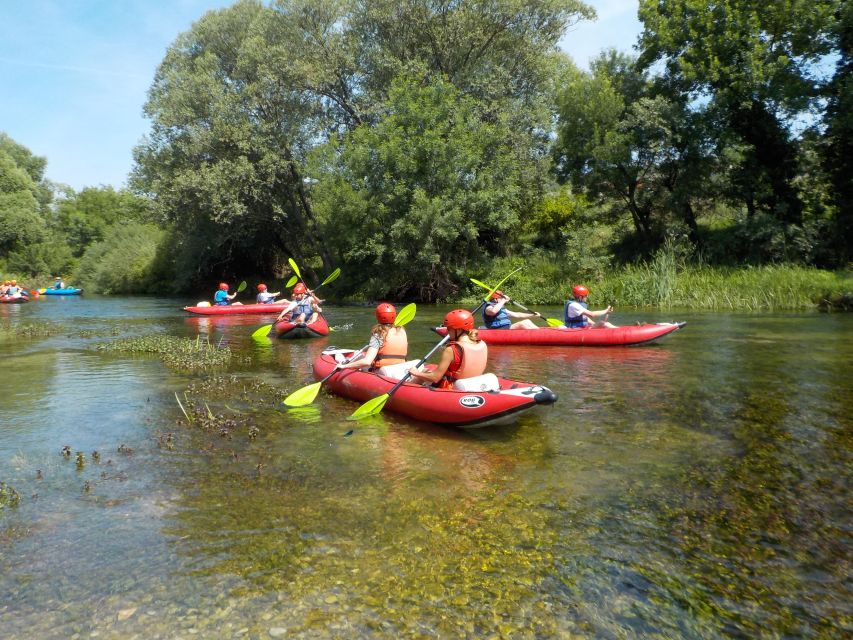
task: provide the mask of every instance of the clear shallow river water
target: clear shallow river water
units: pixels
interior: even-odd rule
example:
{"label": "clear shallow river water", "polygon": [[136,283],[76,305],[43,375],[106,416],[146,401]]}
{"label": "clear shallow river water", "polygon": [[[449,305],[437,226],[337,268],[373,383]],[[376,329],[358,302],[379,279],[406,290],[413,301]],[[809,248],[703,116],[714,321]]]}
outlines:
{"label": "clear shallow river water", "polygon": [[[251,332],[270,318],[188,318],[176,300],[88,296],[0,306],[0,479],[20,493],[20,504],[0,509],[0,638],[464,638],[602,638],[849,637],[853,630],[850,485],[853,444],[853,315],[623,311],[613,322],[688,320],[686,328],[652,345],[630,348],[491,348],[491,370],[511,377],[546,384],[560,396],[556,405],[526,414],[513,426],[466,431],[435,427],[385,414],[356,424],[345,420],[358,403],[321,393],[312,407],[287,412],[281,397],[310,381],[310,361],[325,345],[362,346],[373,322],[371,308],[329,307],[329,324],[344,328],[325,339],[306,341],[252,341]],[[207,339],[234,351],[227,368],[190,373],[169,368],[157,357],[99,351],[94,346],[132,335],[154,334]],[[410,354],[425,353],[437,340],[428,328],[439,323],[447,307],[423,306],[409,328]],[[186,404],[209,408],[216,419],[187,425],[174,393]],[[51,328],[49,336],[31,336],[33,325]]]}

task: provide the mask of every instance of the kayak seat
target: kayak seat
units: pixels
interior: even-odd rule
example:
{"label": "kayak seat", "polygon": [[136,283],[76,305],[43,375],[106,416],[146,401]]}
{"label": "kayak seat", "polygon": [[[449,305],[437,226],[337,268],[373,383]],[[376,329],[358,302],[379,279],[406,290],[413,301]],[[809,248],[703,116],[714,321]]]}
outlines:
{"label": "kayak seat", "polygon": [[453,384],[454,390],[475,392],[476,391],[500,391],[500,384],[496,375],[492,373],[486,373],[478,376],[456,380]]}
{"label": "kayak seat", "polygon": [[408,372],[408,370],[418,364],[419,360],[412,360],[392,365],[388,365],[380,367],[377,372],[381,375],[399,380]]}

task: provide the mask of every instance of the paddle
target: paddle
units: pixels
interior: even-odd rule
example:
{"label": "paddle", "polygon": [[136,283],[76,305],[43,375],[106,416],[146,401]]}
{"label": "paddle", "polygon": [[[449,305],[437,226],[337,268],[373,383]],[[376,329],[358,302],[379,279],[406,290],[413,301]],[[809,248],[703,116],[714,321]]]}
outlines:
{"label": "paddle", "polygon": [[294,275],[288,280],[286,284],[286,288],[290,288],[294,286],[298,280],[297,276]]}
{"label": "paddle", "polygon": [[239,293],[246,289],[247,285],[247,283],[245,280],[240,282],[236,290],[236,293]]}
{"label": "paddle", "polygon": [[[284,404],[291,407],[299,407],[307,405],[313,402],[317,395],[323,383],[330,379],[334,374],[340,370],[340,366],[336,366],[332,371],[320,380],[297,390],[284,399]],[[415,317],[416,311],[416,306],[413,302],[401,309],[394,321],[394,326],[403,326],[411,321]],[[369,347],[366,344],[342,364],[346,364],[353,361]]]}
{"label": "paddle", "polygon": [[[563,322],[555,318],[545,318],[538,313],[531,310],[525,306],[513,299],[509,299],[513,304],[519,308],[529,313],[533,313],[544,319],[550,327],[559,327],[563,326]],[[486,289],[492,289],[486,284],[473,278],[469,278],[473,283]]]}
{"label": "paddle", "polygon": [[[251,337],[256,338],[265,337],[274,326],[271,324],[262,326],[254,332]],[[337,268],[316,288],[318,288],[335,280],[341,275],[341,268]],[[297,280],[297,276],[292,276],[286,286],[289,288],[293,286]],[[292,268],[298,273],[298,268],[293,260],[289,259]]]}
{"label": "paddle", "polygon": [[[354,411],[349,417],[349,419],[360,419],[381,412],[391,395],[399,389],[411,376],[411,372],[406,372],[399,382],[392,387],[388,392],[367,401]],[[475,314],[483,305],[491,299],[491,295],[510,277],[521,270],[521,266],[502,279],[494,289],[490,289],[486,296],[474,310],[471,314]],[[447,343],[450,339],[450,333],[448,330],[448,334],[420,360],[414,368],[420,368],[436,351]]]}

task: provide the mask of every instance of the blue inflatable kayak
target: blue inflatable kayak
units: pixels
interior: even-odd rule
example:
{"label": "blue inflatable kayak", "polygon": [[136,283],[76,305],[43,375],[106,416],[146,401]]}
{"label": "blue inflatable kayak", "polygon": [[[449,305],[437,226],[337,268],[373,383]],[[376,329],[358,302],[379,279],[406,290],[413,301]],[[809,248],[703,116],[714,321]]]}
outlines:
{"label": "blue inflatable kayak", "polygon": [[38,290],[41,295],[79,295],[83,293],[83,289],[79,288],[67,288],[61,289],[47,288],[43,288]]}

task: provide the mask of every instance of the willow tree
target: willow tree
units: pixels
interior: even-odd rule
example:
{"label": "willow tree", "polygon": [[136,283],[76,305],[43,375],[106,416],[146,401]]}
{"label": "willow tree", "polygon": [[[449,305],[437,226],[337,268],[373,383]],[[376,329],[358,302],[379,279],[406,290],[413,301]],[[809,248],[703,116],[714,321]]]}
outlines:
{"label": "willow tree", "polygon": [[[523,197],[513,199],[520,209],[526,206],[543,174],[550,123],[543,89],[551,80],[558,40],[572,22],[594,14],[578,0],[502,0],[459,2],[455,0],[279,0],[270,5],[244,0],[229,8],[206,15],[176,41],[160,65],[145,108],[153,123],[148,141],[136,150],[135,186],[153,195],[165,217],[180,226],[199,256],[269,269],[282,254],[305,258],[318,257],[327,268],[350,249],[332,210],[314,211],[315,194],[339,183],[328,169],[338,164],[336,159],[310,172],[306,169],[309,154],[325,144],[338,150],[358,128],[376,126],[394,113],[392,90],[399,77],[418,77],[425,86],[448,81],[460,97],[475,101],[472,111],[483,125],[498,122],[507,125],[507,137],[498,144],[512,151],[526,182]],[[411,212],[402,199],[392,214],[405,219]],[[340,235],[333,241],[335,257],[323,229]],[[433,130],[418,130],[414,135],[431,137]],[[366,189],[376,191],[381,185],[364,183]],[[465,257],[445,256],[452,263]]]}
{"label": "willow tree", "polygon": [[264,273],[274,269],[282,254],[299,258],[319,256],[327,268],[332,261],[320,236],[307,191],[309,179],[302,171],[302,159],[305,149],[326,133],[326,123],[320,101],[305,90],[304,74],[299,71],[298,50],[288,42],[275,39],[274,11],[258,2],[244,1],[224,10],[208,13],[170,47],[157,72],[144,111],[152,120],[152,129],[147,141],[136,149],[135,187],[152,195],[161,216],[175,224],[200,267],[199,275],[215,266],[254,268]]}

